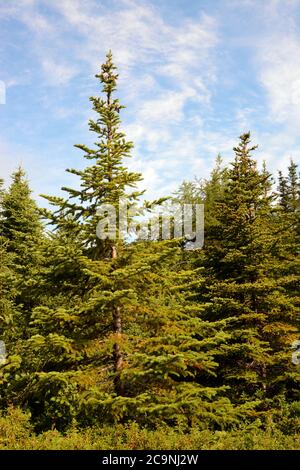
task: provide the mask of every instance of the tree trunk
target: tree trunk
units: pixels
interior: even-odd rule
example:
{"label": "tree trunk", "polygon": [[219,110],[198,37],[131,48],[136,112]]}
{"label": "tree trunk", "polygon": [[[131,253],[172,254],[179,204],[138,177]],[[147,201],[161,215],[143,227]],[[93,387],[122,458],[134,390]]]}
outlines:
{"label": "tree trunk", "polygon": [[[114,366],[115,376],[114,382],[115,390],[118,395],[122,395],[122,386],[120,378],[120,373],[122,369],[123,363],[123,355],[121,351],[120,345],[116,342],[113,347]],[[122,325],[121,310],[119,306],[113,308],[113,328],[115,335],[116,333],[117,340],[121,338],[122,330]],[[118,255],[117,253],[117,249],[114,244],[111,249],[111,255],[112,259],[116,259]]]}
{"label": "tree trunk", "polygon": [[[120,338],[122,330],[121,325],[121,320],[120,307],[115,307],[113,311],[113,325],[114,331],[116,334],[117,338]],[[123,360],[122,355],[119,344],[115,342],[114,349],[115,369],[116,372],[120,370],[122,367]]]}

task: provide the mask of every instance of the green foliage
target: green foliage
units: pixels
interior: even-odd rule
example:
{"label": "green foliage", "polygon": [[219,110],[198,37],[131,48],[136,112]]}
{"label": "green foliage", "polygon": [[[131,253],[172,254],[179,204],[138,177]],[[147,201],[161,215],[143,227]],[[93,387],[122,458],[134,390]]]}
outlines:
{"label": "green foliage", "polygon": [[216,223],[207,241],[204,252],[208,277],[207,283],[199,294],[211,304],[205,313],[206,320],[226,319],[227,323],[226,331],[229,335],[228,342],[217,355],[220,367],[218,381],[231,387],[229,394],[234,402],[239,403],[256,398],[261,401],[261,410],[268,408],[276,395],[290,392],[292,387],[296,388],[299,376],[291,361],[290,348],[292,343],[298,336],[298,319],[296,307],[284,288],[272,274],[275,261],[274,254],[274,245],[277,241],[274,216],[274,194],[270,191],[271,187],[270,175],[264,170],[260,172],[250,154],[257,146],[250,146],[250,133],[241,136],[239,146],[234,149],[236,157],[231,169],[227,173],[227,182],[223,195],[215,205]]}
{"label": "green foliage", "polygon": [[15,275],[13,286],[15,290],[15,300],[17,304],[21,304],[25,310],[29,308],[33,305],[33,295],[34,289],[37,283],[37,277],[41,264],[42,252],[41,254],[42,244],[44,239],[43,230],[37,206],[35,202],[31,197],[31,191],[24,171],[20,168],[12,174],[12,182],[8,190],[3,192],[1,199],[0,238],[2,246],[4,246],[13,266],[13,271]]}
{"label": "green foliage", "polygon": [[23,413],[19,410],[10,408],[6,416],[0,417],[0,450],[116,450],[239,450],[300,450],[300,436],[292,431],[286,436],[279,428],[272,425],[264,429],[259,422],[246,426],[242,426],[230,431],[215,431],[203,430],[193,427],[187,432],[179,427],[172,427],[160,426],[154,429],[139,426],[134,421],[125,425],[120,424],[113,426],[95,426],[84,430],[72,427],[67,434],[63,434],[56,430],[50,430],[37,435],[33,431],[28,414]]}
{"label": "green foliage", "polygon": [[29,269],[35,267],[39,262],[37,249],[40,244],[43,235],[37,207],[35,202],[31,197],[31,192],[23,170],[20,168],[12,174],[12,182],[8,190],[4,192],[1,202],[2,211],[0,225],[1,235],[6,243],[6,248],[8,252],[13,254],[14,260],[14,269],[22,276],[26,275]]}
{"label": "green foliage", "polygon": [[[116,208],[118,221],[118,206],[120,198],[125,198],[129,207],[133,206],[143,192],[136,190],[137,183],[143,179],[139,173],[129,171],[124,164],[124,159],[129,158],[134,143],[126,141],[125,135],[120,129],[120,111],[124,108],[114,96],[117,86],[118,75],[112,60],[112,55],[110,51],[106,57],[106,61],[101,67],[100,73],[96,75],[102,89],[103,97],[90,97],[97,120],[89,119],[89,129],[97,136],[94,150],[81,144],[74,145],[84,153],[84,157],[89,163],[87,167],[80,171],[71,168],[66,171],[80,177],[80,188],[61,188],[68,195],[67,199],[45,196],[50,203],[58,209],[53,213],[45,212],[57,228],[65,228],[67,233],[78,234],[87,249],[87,255],[93,259],[99,259],[104,255],[109,256],[112,244],[107,240],[102,240],[96,237],[97,226],[101,218],[96,212],[108,203]],[[116,234],[118,239],[120,234]]]}
{"label": "green foliage", "polygon": [[[54,211],[37,209],[22,168],[13,173],[11,186],[5,191],[0,181],[0,339],[5,341],[8,355],[0,364],[1,408],[4,414],[0,419],[0,448],[49,449],[87,448],[108,449],[275,449],[299,447],[299,366],[292,362],[292,342],[299,338],[299,230],[300,187],[296,164],[291,162],[286,175],[280,174],[277,195],[272,188],[273,181],[265,166],[260,171],[252,155],[257,146],[251,146],[250,133],[243,134],[235,151],[235,160],[225,168],[219,155],[209,179],[205,180],[184,181],[170,200],[180,203],[205,204],[205,245],[203,250],[185,251],[181,239],[124,241],[119,229],[110,239],[96,236],[99,221],[103,221],[106,204],[111,204],[116,211],[121,197],[131,210],[129,222],[134,222],[149,209],[150,203],[141,203],[138,185],[142,179],[140,174],[129,171],[124,162],[130,156],[133,145],[121,130],[120,111],[124,108],[115,97],[118,75],[109,52],[97,78],[101,86],[102,96],[90,98],[97,118],[89,121],[89,128],[97,137],[94,148],[78,145],[88,163],[83,170],[67,169],[80,179],[76,188],[63,188],[66,197],[46,196]],[[51,230],[47,233],[40,221],[40,214],[50,222]]]}

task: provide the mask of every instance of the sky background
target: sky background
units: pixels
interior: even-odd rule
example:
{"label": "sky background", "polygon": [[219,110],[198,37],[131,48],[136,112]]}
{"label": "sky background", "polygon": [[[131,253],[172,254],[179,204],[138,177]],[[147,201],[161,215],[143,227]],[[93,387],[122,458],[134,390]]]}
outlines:
{"label": "sky background", "polygon": [[206,178],[213,167],[216,155],[220,152],[225,162],[232,160],[232,149],[241,133],[251,130],[254,143],[260,144],[255,156],[260,163],[265,160],[270,171],[286,168],[291,157],[298,163],[300,155],[300,0],[8,0],[0,0],[0,79],[6,86],[6,104],[0,104],[0,177],[6,178],[20,164],[26,169],[36,198],[40,193],[57,195],[61,186],[76,184],[73,176],[65,173],[65,167],[82,168],[86,164],[81,151],[72,146],[78,143],[91,144],[95,138],[88,130],[87,122],[92,115],[89,97],[100,93],[99,82],[93,77],[98,71],[107,51],[111,48],[120,74],[118,96],[126,108],[122,113],[122,128],[135,144],[132,159],[127,161],[130,168],[141,172],[144,177],[143,188],[147,188],[147,198],[165,195],[176,189],[183,179]]}

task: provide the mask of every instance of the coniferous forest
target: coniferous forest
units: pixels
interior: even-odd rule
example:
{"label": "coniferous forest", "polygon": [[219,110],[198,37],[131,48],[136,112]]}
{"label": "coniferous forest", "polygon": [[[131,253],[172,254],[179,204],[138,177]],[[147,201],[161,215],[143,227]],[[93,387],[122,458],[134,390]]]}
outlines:
{"label": "coniferous forest", "polygon": [[[141,174],[130,171],[127,165],[133,146],[122,131],[121,117],[126,111],[117,98],[118,73],[110,51],[97,76],[99,95],[90,98],[94,117],[88,124],[96,145],[76,144],[85,162],[83,169],[70,168],[66,170],[77,178],[78,185],[62,188],[64,196],[46,195],[44,207],[39,207],[32,195],[25,168],[16,168],[9,181],[0,181],[0,338],[3,343],[0,370],[0,448],[47,449],[300,449],[299,347],[300,267],[300,178],[296,162],[291,160],[285,171],[273,174],[256,163],[256,144],[247,130],[237,139],[230,164],[224,164],[219,155],[209,178],[183,182],[168,200],[181,204],[204,204],[204,245],[197,249],[186,249],[186,239],[173,235],[168,239],[122,238],[117,229],[115,238],[98,238],[99,208],[109,204],[117,209],[120,198],[124,198],[132,209],[130,216],[133,222],[146,213],[151,220],[150,203],[144,200]],[[165,202],[161,199],[153,202],[157,207]]]}

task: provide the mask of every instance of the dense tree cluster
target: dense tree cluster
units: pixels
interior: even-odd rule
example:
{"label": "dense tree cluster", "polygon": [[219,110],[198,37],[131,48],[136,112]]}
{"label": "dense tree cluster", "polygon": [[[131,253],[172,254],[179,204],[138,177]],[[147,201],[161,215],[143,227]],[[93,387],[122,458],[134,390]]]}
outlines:
{"label": "dense tree cluster", "polygon": [[126,162],[133,145],[120,130],[120,112],[123,107],[114,96],[118,77],[110,52],[97,77],[102,87],[102,96],[90,98],[96,118],[88,123],[96,138],[95,148],[77,144],[88,164],[83,170],[68,169],[79,181],[77,188],[63,188],[66,197],[45,196],[52,210],[38,208],[32,197],[26,176],[21,168],[16,170],[7,189],[0,183],[0,339],[6,343],[7,357],[0,365],[0,406],[3,411],[12,405],[29,411],[37,431],[55,427],[62,430],[75,423],[79,426],[134,421],[146,426],[161,425],[223,429],[242,423],[281,421],[297,429],[300,413],[299,388],[299,365],[292,358],[292,347],[299,338],[300,210],[300,178],[294,161],[278,178],[278,187],[265,167],[259,169],[253,155],[256,147],[251,144],[250,133],[243,134],[234,150],[234,160],[225,168],[219,156],[209,180],[185,181],[170,199],[180,204],[200,203],[205,205],[205,243],[202,249],[186,250],[181,238],[173,237],[169,240],[124,239],[118,228],[112,238],[97,237],[100,209],[109,204],[118,211],[120,198],[127,201],[130,211],[130,220],[137,223],[149,208],[139,189],[142,176],[127,169]]}

